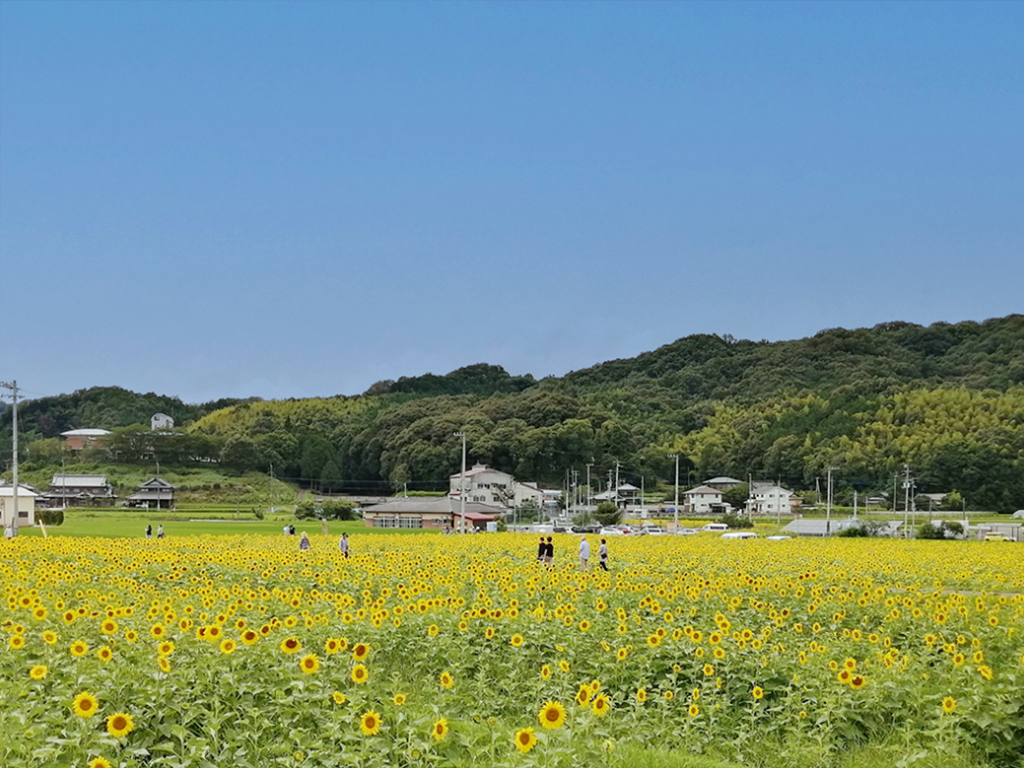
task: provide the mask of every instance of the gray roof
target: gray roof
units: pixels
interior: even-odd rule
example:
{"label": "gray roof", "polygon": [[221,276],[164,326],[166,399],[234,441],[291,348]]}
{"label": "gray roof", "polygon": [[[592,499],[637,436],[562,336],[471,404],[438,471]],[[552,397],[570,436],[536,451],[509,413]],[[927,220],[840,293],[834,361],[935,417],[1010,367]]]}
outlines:
{"label": "gray roof", "polygon": [[161,478],[157,477],[154,477],[137,487],[140,491],[145,490],[163,491],[174,490],[176,487]]}
{"label": "gray roof", "polygon": [[80,474],[55,474],[51,481],[51,487],[56,489],[63,486],[104,488],[108,485],[106,475]]}
{"label": "gray roof", "polygon": [[721,495],[721,490],[705,485],[686,491],[683,495],[710,494]]}
{"label": "gray roof", "polygon": [[727,483],[738,484],[743,481],[730,477],[726,476],[718,476],[705,481],[705,484],[718,483],[722,484]]}
{"label": "gray roof", "polygon": [[83,428],[81,429],[75,429],[66,431],[61,433],[61,436],[66,437],[72,436],[97,437],[111,434],[110,430],[94,428]]}
{"label": "gray roof", "polygon": [[794,520],[784,527],[783,531],[787,533],[804,536],[819,536],[834,535],[840,531],[860,524],[860,521],[849,518],[828,520],[820,519],[804,519]]}
{"label": "gray roof", "polygon": [[[442,497],[416,497],[395,499],[384,503],[366,507],[364,511],[374,514],[457,514],[461,511],[461,502],[448,496]],[[485,514],[499,517],[504,514],[505,509],[498,507],[480,503],[467,501],[464,506],[467,513]]]}

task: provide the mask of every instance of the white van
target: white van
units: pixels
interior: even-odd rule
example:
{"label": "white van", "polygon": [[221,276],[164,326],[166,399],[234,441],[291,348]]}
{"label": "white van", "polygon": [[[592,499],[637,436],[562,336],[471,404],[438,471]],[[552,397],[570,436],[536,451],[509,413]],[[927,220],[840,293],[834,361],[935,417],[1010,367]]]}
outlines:
{"label": "white van", "polygon": [[722,534],[721,538],[734,540],[741,539],[748,539],[757,538],[757,534],[751,531],[735,531]]}
{"label": "white van", "polygon": [[711,532],[728,531],[728,525],[721,523],[709,523],[700,528],[701,531],[707,532]]}

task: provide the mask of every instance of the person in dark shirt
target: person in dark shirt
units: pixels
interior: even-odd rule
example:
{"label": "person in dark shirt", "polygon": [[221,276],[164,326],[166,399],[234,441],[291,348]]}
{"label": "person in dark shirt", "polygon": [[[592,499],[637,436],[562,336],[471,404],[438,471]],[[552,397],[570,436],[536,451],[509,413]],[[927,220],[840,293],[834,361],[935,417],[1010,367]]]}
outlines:
{"label": "person in dark shirt", "polygon": [[545,562],[545,558],[547,549],[544,536],[540,536],[540,541],[537,552],[537,560],[542,563]]}

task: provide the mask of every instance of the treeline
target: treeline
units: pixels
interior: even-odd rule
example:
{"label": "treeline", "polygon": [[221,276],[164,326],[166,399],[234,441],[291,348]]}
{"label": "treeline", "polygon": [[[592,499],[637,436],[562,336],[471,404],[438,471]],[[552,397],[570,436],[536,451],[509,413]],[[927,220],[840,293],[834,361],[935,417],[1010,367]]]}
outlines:
{"label": "treeline", "polygon": [[[909,463],[922,492],[961,491],[973,507],[1008,511],[1024,505],[1024,316],[1015,315],[979,323],[919,325],[892,323],[850,331],[835,328],[798,341],[767,343],[704,335],[691,336],[631,360],[612,361],[559,378],[512,377],[500,367],[480,364],[439,376],[431,374],[375,384],[365,396],[241,403],[194,417],[172,451],[118,431],[109,449],[121,461],[145,461],[147,456],[173,454],[244,470],[255,469],[321,486],[326,490],[400,488],[442,489],[460,466],[460,431],[466,432],[470,461],[482,461],[526,479],[559,485],[568,466],[582,472],[589,462],[596,486],[619,461],[620,480],[636,483],[673,480],[671,453],[680,453],[680,474],[695,482],[717,474],[778,480],[796,488],[812,487],[831,465],[840,467],[840,483],[867,491],[891,489],[894,472]],[[145,420],[155,409],[175,415],[167,405],[145,411]]]}

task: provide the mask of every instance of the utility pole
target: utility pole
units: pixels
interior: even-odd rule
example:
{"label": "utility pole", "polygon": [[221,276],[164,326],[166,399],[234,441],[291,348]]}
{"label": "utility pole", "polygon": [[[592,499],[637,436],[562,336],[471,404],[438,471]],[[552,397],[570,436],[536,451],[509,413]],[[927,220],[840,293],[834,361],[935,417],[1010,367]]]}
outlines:
{"label": "utility pole", "polygon": [[463,431],[453,433],[454,436],[462,438],[462,457],[460,481],[460,532],[465,534],[465,487],[466,465],[466,433]]}
{"label": "utility pole", "polygon": [[645,477],[641,474],[641,515],[642,519],[647,519],[647,512],[645,504]]}
{"label": "utility pole", "polygon": [[674,454],[670,454],[669,458],[674,459],[675,463],[675,475],[674,498],[674,533],[678,533],[679,529],[678,517],[679,513],[678,509],[679,505],[679,453]]}
{"label": "utility pole", "polygon": [[853,519],[857,521],[858,503],[858,492],[854,489],[853,504]]}
{"label": "utility pole", "polygon": [[905,463],[904,468],[904,481],[903,486],[905,493],[904,526],[904,538],[909,538],[909,523],[910,495],[911,481],[909,465]]}
{"label": "utility pole", "polygon": [[833,501],[833,484],[832,475],[833,471],[838,471],[839,468],[830,466],[828,469],[827,486],[826,524],[826,535],[830,535],[831,527],[831,509]]}
{"label": "utility pole", "polygon": [[14,537],[18,535],[19,502],[18,493],[19,489],[18,466],[18,428],[17,423],[18,387],[15,379],[10,383],[0,382],[0,386],[10,390],[13,404],[12,413],[13,436],[12,440],[13,452],[12,472],[13,476],[12,500],[13,506],[11,525]]}
{"label": "utility pole", "polygon": [[619,488],[620,484],[619,473],[620,464],[619,460],[616,460],[615,465],[615,484],[614,497],[617,508],[619,505]]}
{"label": "utility pole", "polygon": [[592,512],[592,498],[593,494],[591,485],[590,470],[593,465],[593,462],[586,463],[587,503],[588,513]]}

